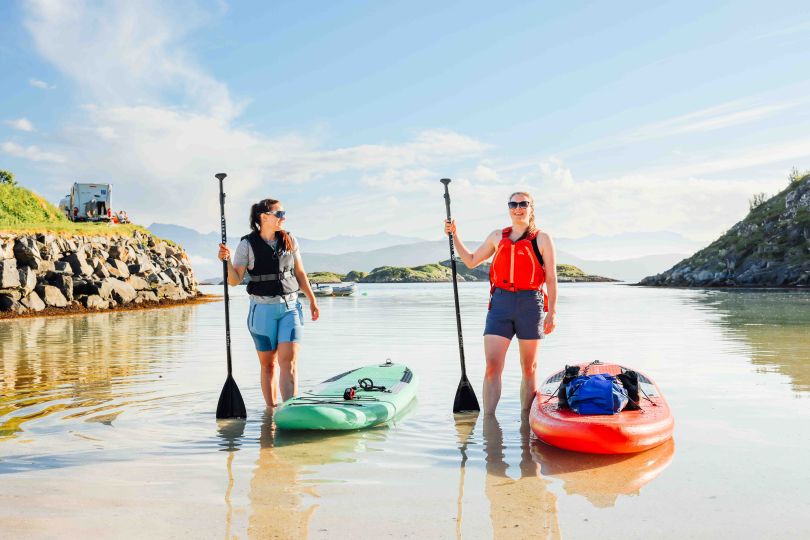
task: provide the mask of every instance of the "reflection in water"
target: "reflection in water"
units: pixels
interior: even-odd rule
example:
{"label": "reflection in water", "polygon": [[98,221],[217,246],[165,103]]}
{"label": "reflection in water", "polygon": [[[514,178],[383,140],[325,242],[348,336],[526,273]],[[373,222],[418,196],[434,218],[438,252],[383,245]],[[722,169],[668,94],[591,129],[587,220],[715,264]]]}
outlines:
{"label": "reflection in water", "polygon": [[531,454],[541,466],[542,474],[560,479],[563,483],[566,493],[583,495],[595,507],[604,508],[614,506],[619,495],[639,495],[641,487],[652,481],[671,463],[674,452],[674,441],[671,439],[664,444],[646,451],[634,454],[607,455],[603,454],[588,454],[564,450],[546,444],[538,440],[534,441],[531,446]]}
{"label": "reflection in water", "polygon": [[[515,479],[509,477],[507,471],[509,467],[504,460],[507,447],[504,442],[503,432],[497,418],[493,416],[483,416],[483,437],[486,465],[485,492],[490,504],[490,516],[494,538],[527,538],[560,538],[561,534],[557,516],[557,498],[547,489],[548,481],[542,478],[537,464],[533,461],[529,447],[531,438],[528,417],[525,413],[521,419],[520,434],[520,450],[519,478]],[[468,441],[472,436],[472,426],[469,418],[458,415],[456,419],[458,433],[461,440],[466,433]],[[462,443],[462,473],[466,458],[466,446]]]}
{"label": "reflection in water", "polygon": [[810,293],[791,291],[710,291],[704,296],[699,297],[699,302],[719,312],[722,318],[722,325],[736,337],[742,337],[752,348],[751,362],[766,372],[775,371],[789,377],[795,392],[810,392]]}
{"label": "reflection in water", "polygon": [[[275,430],[271,408],[263,414],[260,430],[260,449],[250,486],[249,498],[252,509],[248,525],[248,536],[252,538],[307,538],[313,514],[319,506],[311,500],[321,496],[314,487],[330,480],[321,477],[321,466],[340,462],[355,464],[370,450],[368,442],[383,445],[388,437],[389,424],[363,430],[344,432]],[[413,413],[417,404],[415,399],[390,422],[391,426]]]}
{"label": "reflection in water", "polygon": [[234,456],[241,446],[246,422],[242,419],[231,419],[227,420],[217,420],[218,434],[222,441],[224,447],[220,449],[228,453],[226,463],[227,463],[228,481],[225,497],[226,509],[226,538],[232,538],[232,526],[233,508],[231,495],[234,485],[234,480],[232,467]]}
{"label": "reflection in water", "polygon": [[301,443],[293,446],[293,452],[281,445],[283,434],[274,432],[272,409],[268,409],[262,418],[260,437],[260,450],[250,487],[249,498],[251,502],[252,512],[249,519],[248,534],[250,538],[307,538],[310,517],[318,506],[314,504],[304,507],[305,496],[318,497],[314,489],[300,479],[301,467],[311,461],[309,457],[315,458],[318,449],[324,447],[317,442],[307,441],[302,437]]}
{"label": "reflection in water", "polygon": [[194,310],[190,307],[133,312],[112,312],[81,316],[0,321],[0,439],[10,437],[23,430],[24,423],[63,411],[77,410],[65,419],[81,418],[110,425],[123,410],[131,406],[135,387],[154,371],[154,364],[158,362],[165,365],[177,348],[167,336],[186,335],[192,322]]}
{"label": "reflection in water", "polygon": [[461,527],[463,515],[464,482],[466,471],[466,465],[468,460],[467,449],[469,442],[473,437],[473,431],[478,417],[478,413],[473,413],[469,414],[457,414],[454,416],[460,453],[462,457],[460,467],[459,484],[457,502],[456,529],[456,539],[462,538]]}

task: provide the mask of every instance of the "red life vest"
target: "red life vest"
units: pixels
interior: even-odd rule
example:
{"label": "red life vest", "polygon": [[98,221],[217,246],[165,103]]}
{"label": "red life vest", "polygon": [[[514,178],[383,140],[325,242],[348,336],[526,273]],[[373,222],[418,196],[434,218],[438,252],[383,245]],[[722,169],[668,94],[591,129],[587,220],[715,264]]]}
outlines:
{"label": "red life vest", "polygon": [[[502,230],[502,239],[498,245],[491,265],[489,275],[492,293],[496,287],[508,291],[531,290],[540,290],[545,282],[545,275],[544,264],[538,250],[536,255],[535,251],[537,231],[513,243],[510,238],[512,228],[508,227]],[[545,292],[544,295],[544,310],[548,312],[548,307]]]}

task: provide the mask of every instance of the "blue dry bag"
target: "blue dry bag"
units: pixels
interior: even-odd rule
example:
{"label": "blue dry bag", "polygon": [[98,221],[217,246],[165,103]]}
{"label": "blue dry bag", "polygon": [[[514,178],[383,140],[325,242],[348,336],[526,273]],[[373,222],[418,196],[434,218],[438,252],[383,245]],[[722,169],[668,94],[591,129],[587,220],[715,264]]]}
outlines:
{"label": "blue dry bag", "polygon": [[608,375],[597,374],[588,376],[578,376],[569,383],[566,389],[567,399],[569,406],[574,412],[584,415],[606,415],[617,414],[628,404],[628,393],[616,378]]}

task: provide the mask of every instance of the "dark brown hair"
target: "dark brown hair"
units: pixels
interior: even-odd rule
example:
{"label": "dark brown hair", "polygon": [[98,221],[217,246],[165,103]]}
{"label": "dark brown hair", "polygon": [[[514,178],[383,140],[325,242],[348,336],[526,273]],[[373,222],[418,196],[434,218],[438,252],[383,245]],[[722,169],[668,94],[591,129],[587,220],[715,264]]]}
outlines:
{"label": "dark brown hair", "polygon": [[526,238],[537,231],[539,230],[535,223],[535,217],[534,200],[532,196],[527,192],[513,192],[509,197],[508,201],[511,201],[514,196],[519,195],[523,196],[529,200],[530,206],[531,211],[529,221],[529,225],[527,229],[524,233],[519,240]]}
{"label": "dark brown hair", "polygon": [[[268,198],[251,205],[250,216],[250,227],[254,232],[259,233],[260,231],[260,216],[262,213],[271,211],[272,207],[280,202],[279,200]],[[278,239],[283,247],[283,251],[292,252],[294,247],[292,239],[287,231],[279,230],[276,233]]]}

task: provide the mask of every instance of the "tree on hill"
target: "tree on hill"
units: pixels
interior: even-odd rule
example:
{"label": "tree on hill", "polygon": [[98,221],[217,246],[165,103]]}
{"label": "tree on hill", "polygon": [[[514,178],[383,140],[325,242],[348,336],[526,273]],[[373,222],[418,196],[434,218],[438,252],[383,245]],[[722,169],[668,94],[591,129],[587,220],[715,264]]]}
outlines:
{"label": "tree on hill", "polygon": [[0,170],[0,184],[7,184],[12,186],[16,186],[18,184],[14,178],[14,174],[12,172],[5,170]]}

